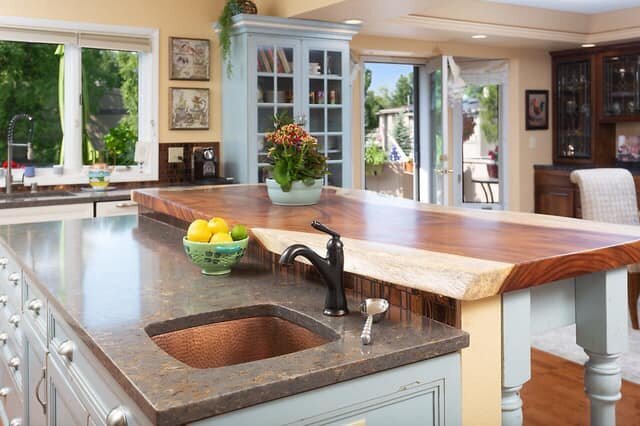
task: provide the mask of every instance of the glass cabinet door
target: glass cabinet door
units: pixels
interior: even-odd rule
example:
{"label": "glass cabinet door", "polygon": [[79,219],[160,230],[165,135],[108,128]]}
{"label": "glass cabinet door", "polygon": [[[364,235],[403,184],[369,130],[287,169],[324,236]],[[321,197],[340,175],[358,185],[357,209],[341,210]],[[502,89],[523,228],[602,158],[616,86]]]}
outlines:
{"label": "glass cabinet door", "polygon": [[275,42],[262,43],[258,42],[256,49],[256,72],[257,84],[256,88],[257,124],[257,131],[255,136],[257,141],[258,171],[258,182],[264,182],[268,175],[269,166],[267,160],[265,145],[265,137],[266,133],[273,131],[273,125],[274,115],[286,113],[289,117],[294,118],[294,106],[297,101],[295,88],[296,84],[295,70],[296,58],[295,47]]}
{"label": "glass cabinet door", "polygon": [[603,106],[602,110],[604,115],[609,117],[616,116],[626,116],[640,113],[640,55],[625,55],[623,56],[612,56],[603,58]]}
{"label": "glass cabinet door", "polygon": [[590,159],[592,155],[591,130],[592,99],[591,94],[591,62],[587,60],[573,62],[559,63],[556,69],[556,93],[557,97],[556,112],[557,127],[556,144],[556,154],[557,158],[574,159]]}
{"label": "glass cabinet door", "polygon": [[345,127],[349,123],[342,123],[345,111],[343,105],[345,97],[345,84],[347,77],[344,72],[344,54],[342,50],[335,50],[310,47],[306,52],[307,80],[306,89],[308,110],[307,129],[318,141],[319,150],[328,158],[328,168],[330,173],[326,178],[326,185],[341,186],[345,183],[343,179],[343,171],[344,159],[343,144],[345,136]]}

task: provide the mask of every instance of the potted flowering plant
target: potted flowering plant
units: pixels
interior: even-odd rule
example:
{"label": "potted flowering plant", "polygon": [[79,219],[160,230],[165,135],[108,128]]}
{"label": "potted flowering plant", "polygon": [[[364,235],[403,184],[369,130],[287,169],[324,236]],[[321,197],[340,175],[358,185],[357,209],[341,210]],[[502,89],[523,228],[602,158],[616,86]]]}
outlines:
{"label": "potted flowering plant", "polygon": [[317,140],[309,134],[300,125],[293,123],[285,123],[280,126],[276,125],[276,130],[266,136],[268,147],[268,157],[272,167],[272,173],[273,179],[266,179],[269,196],[274,204],[285,205],[305,205],[316,204],[320,198],[323,182],[323,177],[327,174],[326,157],[319,153],[317,149]]}
{"label": "potted flowering plant", "polygon": [[498,163],[499,155],[498,146],[496,146],[494,150],[489,150],[488,155],[493,162],[492,164],[487,164],[487,170],[489,177],[494,178],[498,178]]}

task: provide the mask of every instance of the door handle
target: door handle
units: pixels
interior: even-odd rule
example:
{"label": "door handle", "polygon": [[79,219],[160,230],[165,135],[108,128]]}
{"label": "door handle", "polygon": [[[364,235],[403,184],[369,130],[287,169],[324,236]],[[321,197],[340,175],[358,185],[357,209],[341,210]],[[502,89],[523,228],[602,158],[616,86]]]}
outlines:
{"label": "door handle", "polygon": [[42,406],[43,412],[46,415],[47,402],[42,400],[40,396],[40,388],[46,377],[46,367],[42,367],[42,374],[36,386],[35,391],[35,396],[38,402]]}
{"label": "door handle", "polygon": [[437,175],[441,176],[454,173],[455,172],[451,169],[439,168],[437,168],[433,170]]}

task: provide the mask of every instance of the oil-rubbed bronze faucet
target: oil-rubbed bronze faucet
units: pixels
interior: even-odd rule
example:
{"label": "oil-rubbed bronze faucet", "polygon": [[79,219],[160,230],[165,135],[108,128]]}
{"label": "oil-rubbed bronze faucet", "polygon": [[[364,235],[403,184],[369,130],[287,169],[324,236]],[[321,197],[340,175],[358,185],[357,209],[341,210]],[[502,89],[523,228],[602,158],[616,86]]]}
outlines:
{"label": "oil-rubbed bronze faucet", "polygon": [[284,250],[280,259],[280,265],[292,265],[294,260],[298,256],[302,256],[309,260],[318,271],[323,279],[327,287],[327,292],[323,314],[330,316],[343,316],[348,314],[348,309],[345,295],[343,282],[344,260],[343,244],[339,234],[317,221],[312,221],[311,226],[320,231],[329,234],[331,237],[327,244],[327,254],[325,258],[322,257],[306,245],[296,244],[290,246]]}

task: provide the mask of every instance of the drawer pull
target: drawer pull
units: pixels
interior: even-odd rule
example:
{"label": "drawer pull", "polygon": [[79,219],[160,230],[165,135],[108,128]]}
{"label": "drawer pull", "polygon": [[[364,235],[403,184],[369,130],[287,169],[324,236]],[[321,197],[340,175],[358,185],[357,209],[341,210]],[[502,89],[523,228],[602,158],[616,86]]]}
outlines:
{"label": "drawer pull", "polygon": [[11,390],[9,387],[4,387],[0,388],[0,396],[1,398],[5,398],[10,394]]}
{"label": "drawer pull", "polygon": [[40,387],[44,381],[46,377],[46,367],[42,367],[42,374],[36,386],[35,391],[35,396],[38,402],[42,406],[43,412],[46,416],[46,413],[47,403],[40,398]]}
{"label": "drawer pull", "polygon": [[22,419],[20,418],[15,418],[10,421],[9,426],[22,426]]}
{"label": "drawer pull", "polygon": [[28,310],[32,311],[35,315],[39,315],[43,305],[42,301],[38,299],[34,299],[29,302],[27,306]]}
{"label": "drawer pull", "polygon": [[4,306],[6,306],[8,302],[8,296],[4,295],[0,296],[0,304]]}
{"label": "drawer pull", "polygon": [[120,208],[136,207],[138,204],[134,202],[123,202],[115,204],[115,207]]}
{"label": "drawer pull", "polygon": [[11,273],[8,278],[9,282],[10,282],[15,286],[17,286],[20,280],[20,273],[14,272],[15,273]]}
{"label": "drawer pull", "polygon": [[20,320],[20,316],[18,314],[14,314],[10,316],[8,320],[9,324],[10,324],[17,328],[19,325]]}
{"label": "drawer pull", "polygon": [[6,257],[2,257],[1,259],[0,257],[0,267],[5,270],[8,264],[8,259]]}
{"label": "drawer pull", "polygon": [[13,357],[8,360],[8,365],[16,371],[19,369],[20,363],[20,359],[16,356]]}
{"label": "drawer pull", "polygon": [[57,353],[61,356],[65,358],[70,362],[74,361],[73,360],[73,354],[75,347],[74,343],[73,342],[69,340],[64,340],[59,346],[57,350]]}
{"label": "drawer pull", "polygon": [[8,338],[8,334],[4,332],[0,333],[0,341],[3,345],[7,343]]}
{"label": "drawer pull", "polygon": [[106,426],[127,426],[128,424],[127,415],[127,411],[124,407],[118,406],[109,412],[106,418]]}

